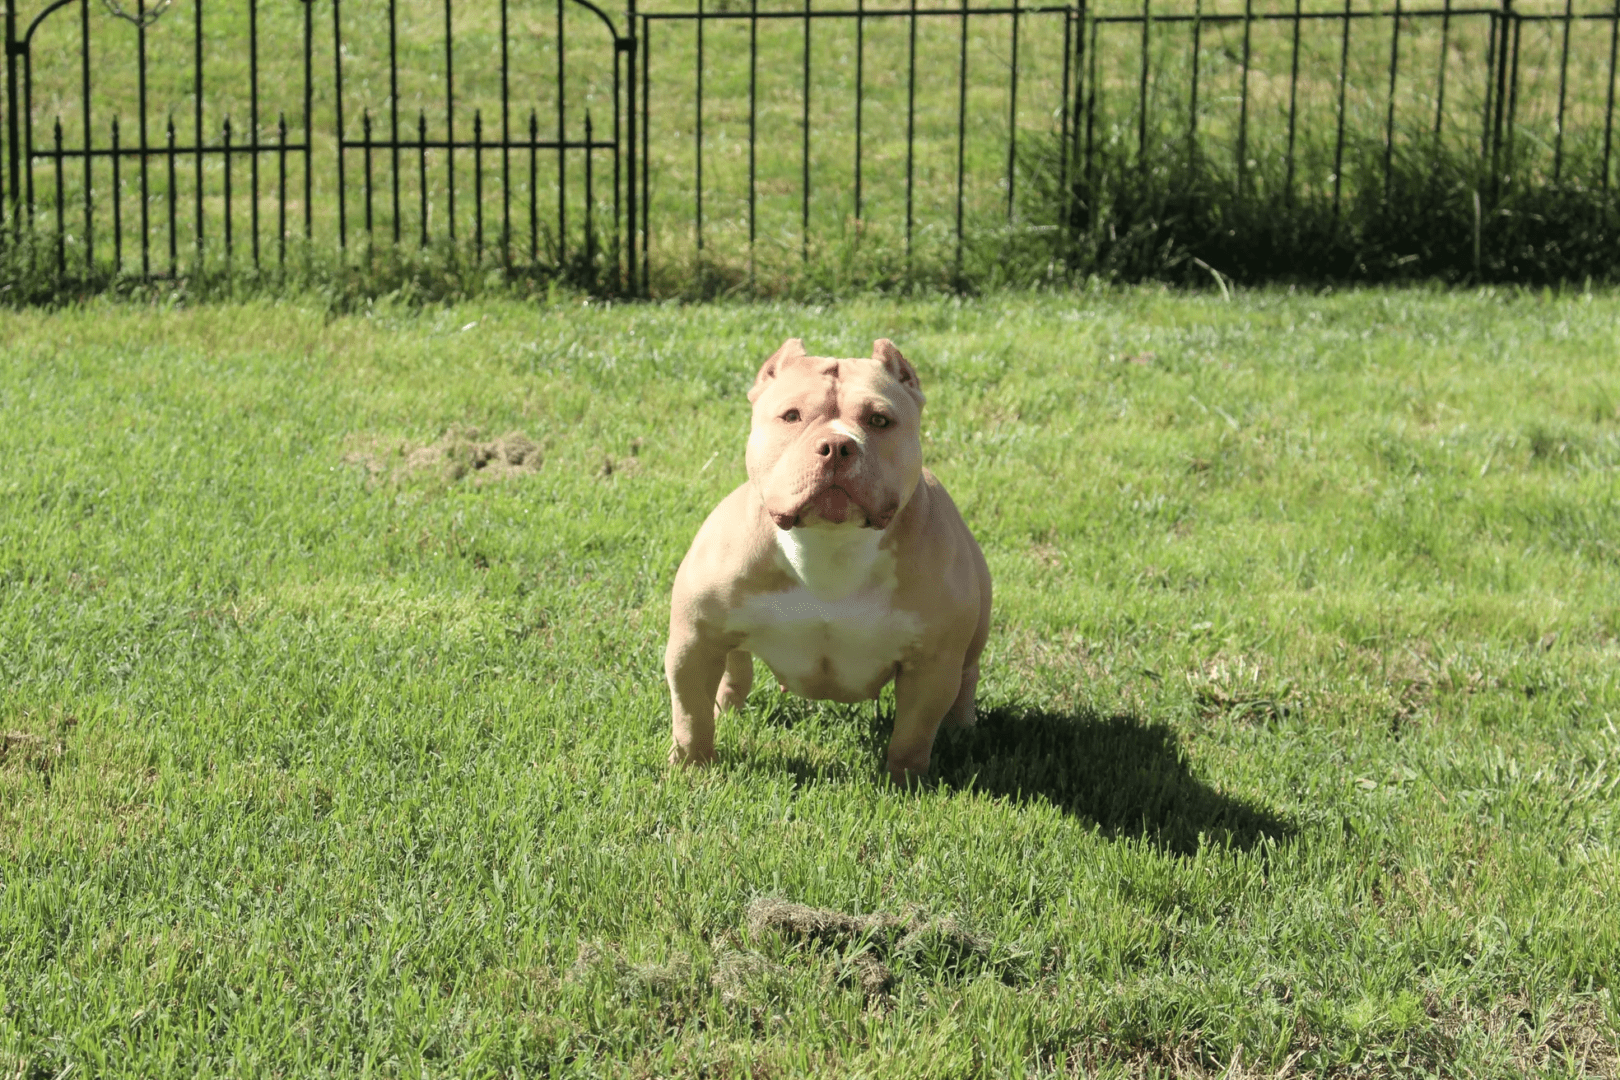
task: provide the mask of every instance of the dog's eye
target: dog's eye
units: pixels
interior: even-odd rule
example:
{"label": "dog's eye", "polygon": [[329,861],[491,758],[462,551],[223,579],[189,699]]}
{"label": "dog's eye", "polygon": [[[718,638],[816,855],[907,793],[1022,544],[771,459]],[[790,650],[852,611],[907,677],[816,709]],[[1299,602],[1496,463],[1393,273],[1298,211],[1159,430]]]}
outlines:
{"label": "dog's eye", "polygon": [[790,423],[796,423],[800,421],[801,417],[799,410],[795,409],[789,409],[782,417],[783,420]]}
{"label": "dog's eye", "polygon": [[872,427],[879,428],[885,428],[891,425],[891,420],[885,415],[878,413],[874,413],[870,418],[868,422]]}

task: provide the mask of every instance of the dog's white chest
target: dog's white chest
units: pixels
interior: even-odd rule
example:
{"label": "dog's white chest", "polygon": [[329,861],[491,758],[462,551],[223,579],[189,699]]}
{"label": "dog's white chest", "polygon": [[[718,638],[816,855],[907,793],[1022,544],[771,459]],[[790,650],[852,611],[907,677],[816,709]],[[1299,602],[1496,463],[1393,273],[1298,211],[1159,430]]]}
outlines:
{"label": "dog's white chest", "polygon": [[896,582],[893,556],[877,548],[882,534],[870,529],[799,529],[777,535],[783,563],[799,584],[786,590],[752,597],[728,618],[728,629],[743,634],[742,647],[763,659],[787,688],[808,698],[853,701],[875,698],[921,633],[917,615],[893,607]]}

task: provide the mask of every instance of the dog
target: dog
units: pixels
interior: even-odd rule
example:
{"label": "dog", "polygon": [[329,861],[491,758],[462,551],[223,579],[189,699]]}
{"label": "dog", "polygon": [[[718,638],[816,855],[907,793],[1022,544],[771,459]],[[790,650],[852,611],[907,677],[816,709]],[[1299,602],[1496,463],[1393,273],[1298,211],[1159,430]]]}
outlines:
{"label": "dog", "polygon": [[810,357],[799,339],[790,339],[761,365],[749,394],[753,420],[746,452],[747,479],[708,515],[675,575],[665,668],[672,699],[673,763],[712,762],[716,717],[743,705],[752,686],[755,654],[772,669],[781,687],[810,699],[854,702],[875,699],[886,684],[895,682],[895,721],[886,764],[891,779],[902,786],[926,777],[940,724],[972,725],[980,660],[991,622],[991,581],[984,555],[945,489],[921,463],[920,418],[925,399],[915,368],[887,338],[875,341],[871,360]]}

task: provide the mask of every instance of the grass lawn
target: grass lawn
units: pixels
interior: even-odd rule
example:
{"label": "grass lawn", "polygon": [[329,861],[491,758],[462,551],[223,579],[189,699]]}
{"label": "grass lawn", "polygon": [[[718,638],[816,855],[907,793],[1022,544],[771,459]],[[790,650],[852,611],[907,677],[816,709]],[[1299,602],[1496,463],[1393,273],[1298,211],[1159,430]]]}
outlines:
{"label": "grass lawn", "polygon": [[[1620,728],[1620,296],[1392,293],[1188,295],[1149,290],[789,306],[490,305],[333,317],[295,302],[164,310],[111,303],[0,318],[0,1076],[363,1075],[1320,1075],[1614,1076],[1620,1067]],[[888,335],[917,363],[927,395],[924,452],[984,546],[998,590],[977,730],[940,739],[931,789],[907,794],[880,782],[887,708],[807,705],[760,678],[746,714],[722,725],[718,768],[672,771],[661,660],[672,572],[702,517],[741,477],[747,388],[758,361],[790,334],[822,353],[863,354]],[[804,940],[767,925],[762,897],[890,917]],[[476,468],[490,440],[513,454]]]}

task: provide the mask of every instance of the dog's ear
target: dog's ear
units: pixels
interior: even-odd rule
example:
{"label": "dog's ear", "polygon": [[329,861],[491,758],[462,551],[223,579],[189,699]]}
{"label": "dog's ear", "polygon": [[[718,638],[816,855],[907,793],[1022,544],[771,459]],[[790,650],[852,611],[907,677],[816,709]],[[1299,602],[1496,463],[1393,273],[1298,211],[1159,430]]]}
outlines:
{"label": "dog's ear", "polygon": [[798,338],[789,338],[764,363],[759,370],[753,385],[748,394],[749,403],[754,402],[770,382],[775,379],[784,365],[793,360],[806,356],[802,340]]}
{"label": "dog's ear", "polygon": [[888,338],[881,338],[874,341],[872,358],[882,363],[888,372],[917,399],[919,405],[923,404],[924,398],[916,370],[895,345]]}

